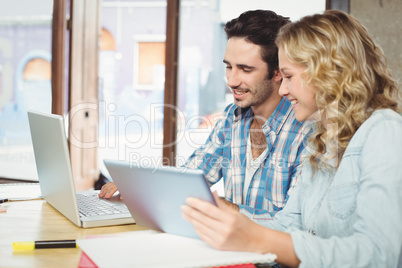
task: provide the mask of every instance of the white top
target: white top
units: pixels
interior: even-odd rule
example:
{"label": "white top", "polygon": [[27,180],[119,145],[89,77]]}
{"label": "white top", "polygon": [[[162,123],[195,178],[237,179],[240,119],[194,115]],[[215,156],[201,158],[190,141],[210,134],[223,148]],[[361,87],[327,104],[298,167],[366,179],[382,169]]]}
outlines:
{"label": "white top", "polygon": [[251,180],[255,173],[258,168],[264,160],[264,157],[267,151],[267,147],[264,151],[258,158],[254,159],[253,159],[251,143],[250,135],[249,133],[247,141],[246,156],[246,169],[244,182],[243,187],[243,200],[242,204],[245,204],[247,197],[247,195]]}

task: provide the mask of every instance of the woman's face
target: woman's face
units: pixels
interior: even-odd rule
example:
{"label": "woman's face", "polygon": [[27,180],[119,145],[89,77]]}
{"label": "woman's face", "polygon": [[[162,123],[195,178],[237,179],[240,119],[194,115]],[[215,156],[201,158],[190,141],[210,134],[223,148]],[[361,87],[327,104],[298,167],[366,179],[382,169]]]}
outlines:
{"label": "woman's face", "polygon": [[312,87],[306,84],[306,82],[302,79],[301,75],[305,69],[305,67],[292,63],[288,58],[285,53],[283,48],[279,46],[279,68],[283,78],[279,91],[279,94],[288,98],[288,99],[292,104],[292,109],[294,110],[297,121],[305,121],[318,110],[315,99],[315,94],[316,90]]}

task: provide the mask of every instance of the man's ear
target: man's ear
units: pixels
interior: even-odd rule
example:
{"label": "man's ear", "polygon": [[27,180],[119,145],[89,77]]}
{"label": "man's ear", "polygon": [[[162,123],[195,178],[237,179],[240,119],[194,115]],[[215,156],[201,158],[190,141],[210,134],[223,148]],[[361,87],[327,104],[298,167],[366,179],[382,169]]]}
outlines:
{"label": "man's ear", "polygon": [[282,78],[282,75],[280,71],[279,70],[275,70],[274,72],[274,76],[273,78],[275,82],[281,82]]}

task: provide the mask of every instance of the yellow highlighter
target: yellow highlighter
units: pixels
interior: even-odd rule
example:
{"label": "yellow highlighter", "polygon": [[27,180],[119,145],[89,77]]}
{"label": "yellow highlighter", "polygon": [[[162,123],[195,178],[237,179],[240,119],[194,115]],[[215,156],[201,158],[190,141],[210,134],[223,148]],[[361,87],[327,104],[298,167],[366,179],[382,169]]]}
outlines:
{"label": "yellow highlighter", "polygon": [[13,245],[13,251],[23,251],[39,249],[60,248],[74,248],[78,247],[75,240],[53,240],[49,241],[36,241],[18,242],[14,242]]}

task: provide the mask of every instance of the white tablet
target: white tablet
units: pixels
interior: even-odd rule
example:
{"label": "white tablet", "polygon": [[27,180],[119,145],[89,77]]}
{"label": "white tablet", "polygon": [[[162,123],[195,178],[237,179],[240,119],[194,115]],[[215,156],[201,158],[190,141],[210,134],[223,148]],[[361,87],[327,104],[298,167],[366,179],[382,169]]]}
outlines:
{"label": "white tablet", "polygon": [[203,171],[196,169],[196,170],[183,167],[142,167],[135,164],[123,161],[111,160],[105,159],[104,163],[126,204],[137,225],[159,231],[195,238],[199,238],[195,232],[193,226],[182,217],[182,213],[180,207],[184,204],[187,197],[195,197],[209,202],[216,205],[208,183],[204,176]]}

